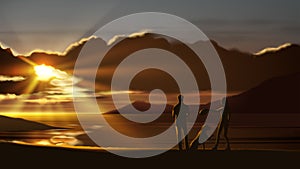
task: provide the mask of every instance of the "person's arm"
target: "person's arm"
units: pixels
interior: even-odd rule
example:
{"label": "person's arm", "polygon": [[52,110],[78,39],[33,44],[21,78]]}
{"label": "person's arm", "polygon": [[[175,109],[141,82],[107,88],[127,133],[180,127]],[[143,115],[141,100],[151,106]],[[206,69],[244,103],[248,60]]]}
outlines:
{"label": "person's arm", "polygon": [[172,118],[175,118],[175,105],[172,110]]}
{"label": "person's arm", "polygon": [[209,109],[203,108],[204,109],[200,109],[198,113],[200,115],[204,115],[208,113],[209,111]]}

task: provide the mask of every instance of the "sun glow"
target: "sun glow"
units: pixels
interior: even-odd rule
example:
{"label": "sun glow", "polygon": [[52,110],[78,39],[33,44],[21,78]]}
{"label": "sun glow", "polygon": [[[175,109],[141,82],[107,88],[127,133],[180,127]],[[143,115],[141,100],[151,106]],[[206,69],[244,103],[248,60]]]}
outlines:
{"label": "sun glow", "polygon": [[51,67],[53,66],[49,66],[42,64],[44,65],[40,65],[34,66],[35,73],[37,76],[38,80],[43,81],[48,81],[52,78],[56,77],[55,68]]}

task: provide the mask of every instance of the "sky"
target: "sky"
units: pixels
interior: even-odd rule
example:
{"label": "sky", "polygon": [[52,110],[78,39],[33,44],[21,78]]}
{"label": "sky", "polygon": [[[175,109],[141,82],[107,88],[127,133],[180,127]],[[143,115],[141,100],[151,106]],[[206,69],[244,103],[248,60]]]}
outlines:
{"label": "sky", "polygon": [[2,0],[0,7],[0,42],[12,48],[20,53],[27,53],[34,49],[39,49],[57,51],[63,51],[72,43],[91,35],[100,27],[113,20],[126,15],[139,12],[161,12],[173,14],[183,18],[194,24],[199,28],[211,39],[215,40],[221,45],[227,48],[234,48],[248,52],[257,52],[264,48],[272,46],[278,46],[284,43],[300,43],[300,14],[299,9],[300,5],[300,1],[290,0],[253,0],[249,1],[233,0],[188,0],[184,1],[176,0],[171,1],[167,0],[153,0],[149,1],[133,0],[103,0],[99,1],[93,0],[82,1],[78,0],[54,0],[50,1],[36,0],[26,0],[22,1],[12,0]]}

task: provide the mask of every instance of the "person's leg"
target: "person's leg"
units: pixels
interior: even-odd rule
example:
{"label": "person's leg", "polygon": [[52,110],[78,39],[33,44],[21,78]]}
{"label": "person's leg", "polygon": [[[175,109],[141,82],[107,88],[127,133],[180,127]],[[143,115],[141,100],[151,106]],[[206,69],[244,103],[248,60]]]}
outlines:
{"label": "person's leg", "polygon": [[199,141],[199,137],[200,137],[202,131],[200,130],[192,141],[189,147],[189,150],[195,151],[198,150]]}
{"label": "person's leg", "polygon": [[195,138],[191,143],[189,149],[190,151],[194,151],[198,150],[198,144],[199,146],[198,139],[199,138]]}
{"label": "person's leg", "polygon": [[223,125],[223,124],[222,121],[218,127],[216,138],[216,140],[215,144],[213,148],[213,150],[217,150],[219,142],[221,131],[222,133]]}
{"label": "person's leg", "polygon": [[183,150],[182,141],[182,134],[181,136],[182,132],[182,128],[179,126],[177,126],[177,137],[178,135],[177,139],[178,137],[178,142],[179,150]]}
{"label": "person's leg", "polygon": [[188,139],[187,127],[185,123],[183,126],[183,133],[185,137],[184,136],[186,150],[189,150],[189,146]]}
{"label": "person's leg", "polygon": [[189,150],[188,135],[186,135],[185,138],[185,142],[186,150]]}
{"label": "person's leg", "polygon": [[224,137],[226,141],[226,150],[230,150],[230,145],[228,137],[228,125],[226,122],[224,125]]}

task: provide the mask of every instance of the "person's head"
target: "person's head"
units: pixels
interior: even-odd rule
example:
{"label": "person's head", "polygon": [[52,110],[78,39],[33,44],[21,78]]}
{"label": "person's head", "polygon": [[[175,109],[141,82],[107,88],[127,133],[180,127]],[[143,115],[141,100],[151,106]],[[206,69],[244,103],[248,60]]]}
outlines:
{"label": "person's head", "polygon": [[184,97],[182,95],[178,95],[178,101],[181,102],[183,101]]}

